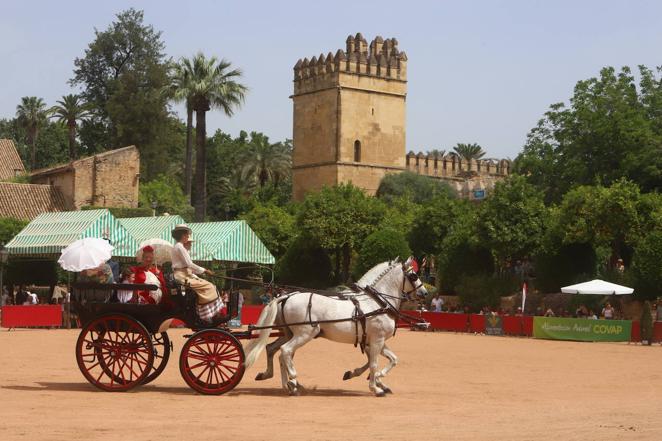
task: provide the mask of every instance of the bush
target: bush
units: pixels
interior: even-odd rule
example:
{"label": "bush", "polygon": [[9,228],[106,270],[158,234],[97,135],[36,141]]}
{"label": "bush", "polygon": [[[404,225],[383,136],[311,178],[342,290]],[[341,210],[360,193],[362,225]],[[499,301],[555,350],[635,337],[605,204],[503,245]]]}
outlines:
{"label": "bush", "polygon": [[652,345],[653,333],[653,319],[651,309],[651,305],[649,301],[645,301],[643,307],[642,314],[640,322],[640,334],[642,343],[645,341],[648,345]]}
{"label": "bush", "polygon": [[637,246],[633,258],[632,275],[635,291],[635,296],[641,299],[652,300],[660,295],[662,284],[662,257],[662,232],[657,231],[649,234],[642,239]]}
{"label": "bush", "polygon": [[298,236],[291,244],[283,257],[276,263],[276,275],[277,281],[281,283],[314,288],[325,288],[333,285],[333,271],[331,261],[326,253],[321,247],[308,237],[302,236]]}
{"label": "bush", "polygon": [[28,223],[28,221],[12,218],[0,218],[0,244],[6,244],[14,238]]}
{"label": "bush", "polygon": [[374,232],[367,237],[360,248],[358,260],[355,269],[355,273],[357,279],[375,265],[382,262],[394,259],[397,257],[405,258],[409,256],[411,252],[404,234],[392,229],[385,229]]}
{"label": "bush", "polygon": [[295,230],[294,225],[294,217],[283,209],[274,205],[257,205],[251,210],[239,217],[245,220],[273,255],[277,258],[282,257],[285,253],[294,235]]}
{"label": "bush", "polygon": [[517,281],[511,277],[498,277],[480,274],[474,275],[462,275],[456,288],[462,305],[467,306],[473,311],[477,311],[486,306],[493,308],[499,307],[501,296],[511,295],[518,287]]}
{"label": "bush", "polygon": [[166,213],[179,215],[188,220],[192,219],[193,212],[193,208],[189,203],[188,198],[184,193],[180,184],[174,177],[166,175],[161,175],[155,179],[141,184],[139,198],[140,202],[140,206],[150,209],[152,202],[156,202],[157,206],[156,210],[158,214]]}
{"label": "bush", "polygon": [[383,199],[387,204],[400,197],[407,197],[419,204],[427,202],[435,196],[442,194],[452,198],[456,197],[456,193],[446,182],[417,174],[409,171],[396,174],[387,174],[381,181],[376,194],[378,198]]}

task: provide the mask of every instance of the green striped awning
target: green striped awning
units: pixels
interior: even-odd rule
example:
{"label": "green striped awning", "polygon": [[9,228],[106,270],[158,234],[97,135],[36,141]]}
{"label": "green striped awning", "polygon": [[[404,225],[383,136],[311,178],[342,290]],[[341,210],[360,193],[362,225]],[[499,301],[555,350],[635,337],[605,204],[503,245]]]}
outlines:
{"label": "green striped awning", "polygon": [[59,255],[62,249],[79,239],[90,237],[109,238],[114,247],[113,256],[124,257],[133,257],[139,244],[107,209],[43,213],[32,221],[17,235],[6,246],[11,256],[37,256],[42,257]]}
{"label": "green striped awning", "polygon": [[171,236],[172,231],[176,225],[185,223],[184,219],[178,215],[173,215],[169,216],[140,217],[132,218],[122,218],[118,219],[119,223],[134,237],[138,244],[146,240],[158,238],[166,240],[174,243]]}
{"label": "green striped awning", "polygon": [[193,260],[202,261],[214,261],[247,262],[265,264],[275,264],[275,258],[244,220],[239,221],[192,223],[187,225],[193,230],[192,237],[194,241],[191,252]]}

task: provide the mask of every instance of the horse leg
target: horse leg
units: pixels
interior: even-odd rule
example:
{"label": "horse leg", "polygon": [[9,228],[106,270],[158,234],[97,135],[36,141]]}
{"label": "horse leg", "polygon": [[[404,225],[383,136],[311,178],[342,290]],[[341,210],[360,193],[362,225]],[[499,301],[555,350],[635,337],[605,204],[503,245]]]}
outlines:
{"label": "horse leg", "polygon": [[343,376],[343,380],[348,380],[355,377],[362,375],[369,367],[369,361],[367,361],[364,365],[351,371],[346,371]]}
{"label": "horse leg", "polygon": [[389,360],[389,364],[377,374],[376,380],[379,387],[383,389],[385,393],[392,393],[391,389],[382,382],[381,379],[388,374],[390,370],[394,368],[398,364],[398,359],[394,352],[384,344],[381,354]]}
{"label": "horse leg", "polygon": [[282,345],[288,341],[291,337],[291,335],[285,335],[278,338],[278,339],[266,346],[267,358],[267,367],[266,371],[258,373],[254,380],[259,381],[269,379],[273,377],[273,360],[275,353],[279,350]]}
{"label": "horse leg", "polygon": [[369,386],[370,390],[374,392],[377,397],[381,397],[385,395],[384,390],[378,386],[377,382],[378,368],[378,357],[381,352],[384,345],[384,338],[380,338],[375,341],[371,341],[369,346],[367,348],[368,355],[370,372],[369,377]]}
{"label": "horse leg", "polygon": [[300,334],[298,334],[294,330],[294,337],[281,346],[281,352],[279,357],[281,362],[281,369],[285,368],[288,379],[286,385],[290,395],[298,395],[298,384],[296,379],[297,375],[293,362],[293,358],[296,350],[313,339],[320,331],[319,325],[318,327],[313,327],[299,328]]}

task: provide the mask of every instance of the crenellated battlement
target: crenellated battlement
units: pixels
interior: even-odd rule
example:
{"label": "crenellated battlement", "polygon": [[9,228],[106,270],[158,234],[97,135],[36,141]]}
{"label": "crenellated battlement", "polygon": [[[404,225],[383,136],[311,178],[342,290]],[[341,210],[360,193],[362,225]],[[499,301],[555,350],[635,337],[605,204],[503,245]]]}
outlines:
{"label": "crenellated battlement", "polygon": [[334,55],[330,52],[326,55],[314,56],[310,59],[306,58],[298,60],[294,67],[294,83],[314,78],[320,78],[339,73],[346,73],[393,80],[406,81],[407,75],[407,55],[398,49],[398,41],[394,38],[384,40],[381,36],[377,36],[369,45],[360,32],[353,36],[348,36],[345,50],[338,49]]}
{"label": "crenellated battlement", "polygon": [[468,161],[453,153],[439,156],[435,154],[422,152],[416,153],[410,151],[406,156],[406,169],[415,173],[428,176],[442,178],[458,178],[465,179],[474,176],[506,176],[510,174],[511,162],[506,159],[481,159]]}

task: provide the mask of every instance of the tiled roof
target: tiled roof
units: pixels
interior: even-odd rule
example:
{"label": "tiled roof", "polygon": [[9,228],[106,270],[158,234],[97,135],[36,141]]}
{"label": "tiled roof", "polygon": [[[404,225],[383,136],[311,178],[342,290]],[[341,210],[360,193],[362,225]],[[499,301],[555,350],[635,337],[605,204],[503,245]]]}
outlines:
{"label": "tiled roof", "polygon": [[21,174],[25,172],[25,168],[17,151],[13,141],[9,139],[0,139],[0,180],[6,180],[14,178],[17,174]]}
{"label": "tiled roof", "polygon": [[69,209],[63,195],[57,188],[47,185],[25,184],[0,182],[0,217],[9,217],[26,220],[31,220],[45,212],[65,211]]}

